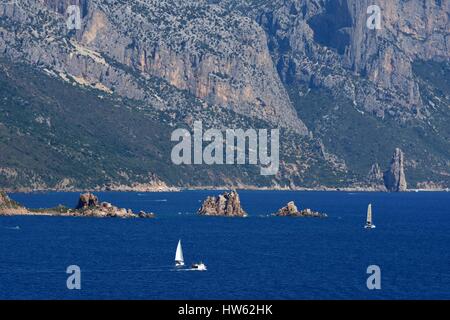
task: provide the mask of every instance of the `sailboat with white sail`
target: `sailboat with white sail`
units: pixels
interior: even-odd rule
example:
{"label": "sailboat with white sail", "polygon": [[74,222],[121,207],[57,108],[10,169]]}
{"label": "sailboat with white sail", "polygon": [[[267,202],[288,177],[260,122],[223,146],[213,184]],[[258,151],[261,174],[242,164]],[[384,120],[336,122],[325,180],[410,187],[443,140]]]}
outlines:
{"label": "sailboat with white sail", "polygon": [[[183,253],[181,242],[181,240],[179,240],[176,251],[175,258],[175,266],[178,268],[185,266],[184,258]],[[206,271],[207,269],[206,265],[204,263],[200,262],[201,263],[196,263],[192,264],[191,269],[187,269],[187,270]]]}
{"label": "sailboat with white sail", "polygon": [[183,252],[182,249],[181,240],[179,240],[176,251],[175,258],[175,266],[177,267],[181,267],[185,265],[184,262]]}
{"label": "sailboat with white sail", "polygon": [[365,227],[367,229],[373,229],[377,227],[373,224],[372,217],[372,204],[370,204],[368,205],[367,214],[367,219]]}

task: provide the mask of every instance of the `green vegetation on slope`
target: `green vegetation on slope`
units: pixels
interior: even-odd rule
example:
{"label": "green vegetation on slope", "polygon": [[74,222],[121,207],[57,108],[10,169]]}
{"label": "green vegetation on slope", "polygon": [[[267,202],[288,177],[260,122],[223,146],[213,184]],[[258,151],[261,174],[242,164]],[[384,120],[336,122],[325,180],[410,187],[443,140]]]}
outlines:
{"label": "green vegetation on slope", "polygon": [[[396,147],[400,147],[406,154],[406,173],[409,184],[413,187],[419,182],[433,181],[446,185],[450,185],[450,177],[444,174],[449,170],[450,151],[449,146],[450,131],[447,124],[450,119],[450,111],[447,103],[445,107],[433,111],[434,123],[425,123],[421,120],[405,123],[401,123],[387,116],[383,119],[357,109],[350,100],[342,98],[334,98],[331,93],[324,89],[303,90],[303,95],[299,94],[298,88],[290,87],[289,92],[298,112],[299,116],[313,132],[315,136],[321,139],[329,152],[333,153],[342,158],[350,169],[357,174],[359,180],[364,179],[373,164],[378,162],[384,169],[388,164],[393,152]],[[432,80],[440,84],[440,90],[448,90],[448,73],[439,73],[441,78]],[[431,81],[431,75],[425,81]]]}
{"label": "green vegetation on slope", "polygon": [[[281,162],[293,160],[308,163],[309,171],[299,173],[294,171],[295,178],[290,178],[291,172],[279,177],[261,176],[259,167],[246,165],[242,166],[217,165],[213,166],[177,166],[172,164],[170,155],[173,144],[170,140],[171,132],[178,127],[187,127],[185,122],[187,118],[203,120],[205,128],[270,128],[268,124],[258,120],[251,120],[229,110],[210,108],[199,111],[193,102],[192,110],[184,109],[162,112],[138,102],[107,95],[102,91],[80,87],[27,66],[0,60],[0,187],[42,189],[73,187],[79,189],[101,187],[111,184],[130,185],[135,182],[144,183],[150,182],[155,175],[170,186],[205,186],[244,185],[270,186],[276,183],[287,185],[294,179],[299,186],[313,186],[336,180],[334,169],[321,158],[314,141],[283,130],[281,136]],[[301,146],[301,154],[296,153],[294,149]]]}

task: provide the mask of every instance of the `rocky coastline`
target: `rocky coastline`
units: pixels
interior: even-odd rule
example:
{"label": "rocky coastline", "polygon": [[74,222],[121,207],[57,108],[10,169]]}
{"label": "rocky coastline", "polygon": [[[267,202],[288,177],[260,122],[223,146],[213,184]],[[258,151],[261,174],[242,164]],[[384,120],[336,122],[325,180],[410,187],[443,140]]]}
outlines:
{"label": "rocky coastline", "polygon": [[30,209],[10,199],[8,195],[4,192],[0,192],[0,216],[14,216],[18,215],[43,216],[55,216],[78,217],[111,218],[151,218],[155,217],[154,213],[147,213],[143,211],[135,213],[130,209],[120,208],[107,202],[100,202],[96,195],[89,193],[81,194],[76,207],[74,208],[68,208],[64,206],[59,206],[54,208],[36,209]]}

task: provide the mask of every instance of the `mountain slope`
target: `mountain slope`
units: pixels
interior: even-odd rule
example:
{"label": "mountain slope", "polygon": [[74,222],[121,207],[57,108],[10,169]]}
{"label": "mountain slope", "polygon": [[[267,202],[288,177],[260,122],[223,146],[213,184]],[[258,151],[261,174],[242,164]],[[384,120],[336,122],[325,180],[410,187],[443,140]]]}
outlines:
{"label": "mountain slope", "polygon": [[[23,0],[0,4],[1,111],[0,118],[0,186],[11,188],[102,188],[160,186],[195,187],[199,186],[344,187],[384,188],[371,178],[374,168],[386,168],[395,149],[400,147],[405,153],[406,178],[410,187],[450,187],[450,181],[450,105],[448,21],[450,3],[443,1],[377,1],[382,10],[383,24],[382,30],[368,30],[365,25],[369,1],[345,0],[291,0],[259,1],[245,0],[155,1],[128,0]],[[205,128],[281,128],[280,172],[274,177],[260,177],[258,166],[174,166],[170,160],[170,133],[178,127],[191,128],[194,120],[203,121]],[[65,10],[72,4],[80,5],[82,15],[81,30],[67,30]]]}
{"label": "mountain slope", "polygon": [[[0,111],[0,185],[10,189],[76,189],[91,188],[128,189],[165,189],[169,186],[184,187],[214,186],[219,187],[271,186],[276,187],[296,182],[300,186],[318,186],[313,174],[319,172],[331,182],[340,172],[324,159],[316,141],[291,132],[284,133],[288,138],[281,144],[282,162],[280,172],[277,176],[261,176],[258,166],[227,166],[221,165],[179,166],[172,164],[170,153],[175,143],[170,141],[171,134],[177,127],[191,129],[187,123],[191,117],[202,120],[210,125],[241,128],[268,127],[269,124],[241,116],[226,110],[212,110],[208,112],[197,108],[195,100],[191,100],[190,113],[160,111],[139,101],[126,99],[117,96],[106,95],[102,90],[78,86],[75,80],[60,81],[57,75],[2,59],[0,63]],[[286,163],[299,163],[312,169],[288,176]],[[297,152],[293,145],[303,152]],[[164,98],[163,92],[158,93]]]}

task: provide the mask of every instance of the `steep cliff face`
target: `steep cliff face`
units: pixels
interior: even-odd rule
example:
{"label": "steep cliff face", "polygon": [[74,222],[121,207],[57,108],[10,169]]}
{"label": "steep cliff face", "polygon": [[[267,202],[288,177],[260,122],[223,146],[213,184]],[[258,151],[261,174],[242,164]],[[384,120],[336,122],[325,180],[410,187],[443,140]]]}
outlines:
{"label": "steep cliff face", "polygon": [[371,82],[383,90],[386,90],[397,98],[393,101],[395,107],[399,104],[406,113],[411,113],[416,116],[422,116],[425,112],[418,85],[414,78],[412,68],[412,62],[418,60],[437,60],[444,61],[450,59],[449,26],[448,14],[450,10],[449,1],[394,1],[384,0],[375,2],[381,8],[381,30],[370,30],[365,27],[368,16],[366,10],[374,2],[367,0],[363,1],[349,0],[348,7],[352,17],[354,27],[350,35],[350,44],[344,58],[345,66],[356,73],[364,76]]}
{"label": "steep cliff face", "polygon": [[[417,82],[414,78],[412,70],[412,62],[416,60],[429,60],[448,61],[450,57],[449,28],[448,15],[450,11],[449,1],[396,1],[382,0],[378,1],[360,0],[318,0],[271,2],[262,1],[257,4],[243,1],[240,5],[234,6],[235,1],[221,1],[222,5],[232,10],[238,10],[252,17],[259,22],[270,36],[269,44],[280,74],[285,83],[300,81],[316,86],[322,86],[339,93],[344,92],[356,105],[382,118],[387,114],[394,116],[403,121],[409,119],[426,115],[426,107],[421,98]],[[367,7],[376,4],[381,8],[381,30],[371,30],[365,26],[368,18]]]}
{"label": "steep cliff face", "polygon": [[[50,92],[38,84],[44,77],[35,76],[28,87],[14,76],[18,74],[9,62],[0,61],[0,79],[8,99],[1,100],[0,131],[11,140],[0,141],[13,156],[0,155],[0,185],[20,179],[31,181],[34,188],[72,185],[77,178],[70,168],[77,159],[88,185],[141,186],[149,183],[149,172],[164,171],[161,180],[179,185],[207,184],[203,178],[223,184],[228,181],[244,185],[255,183],[283,187],[347,186],[364,183],[384,187],[379,167],[370,168],[375,163],[386,163],[392,150],[399,145],[409,156],[405,164],[410,186],[428,182],[443,186],[450,185],[449,110],[450,100],[448,79],[450,75],[449,24],[449,1],[332,0],[249,1],[245,0],[21,0],[0,3],[0,58],[33,68],[45,74],[45,84],[50,83],[64,92]],[[160,141],[133,138],[148,132],[145,122],[167,133],[177,125],[191,125],[194,120],[201,120],[209,127],[282,127],[281,146],[280,172],[274,179],[264,180],[235,170],[231,177],[222,171],[165,170],[171,164]],[[128,129],[129,124],[112,122],[107,111],[100,108],[90,113],[110,120],[107,125],[119,128],[115,134],[99,124],[92,130],[83,123],[92,123],[86,114],[74,115],[69,121],[61,105],[83,112],[87,110],[64,100],[79,94],[78,87],[90,93],[87,105],[93,104],[118,106],[152,116],[137,122],[140,128]],[[44,154],[45,147],[54,143],[48,152],[66,164],[57,167],[60,172],[48,172],[38,163],[39,174],[23,167],[34,165],[33,156],[19,152],[13,145],[23,139]],[[123,157],[112,150],[102,149],[113,160],[95,172],[90,171],[98,162],[92,154],[98,151],[81,144],[71,145],[60,134],[70,129],[73,140],[101,144],[108,140],[129,151],[132,156]],[[381,7],[381,30],[371,30],[366,27],[367,7],[375,3]],[[68,30],[66,24],[68,5],[79,5],[82,19],[80,30]],[[13,105],[28,106],[34,119],[23,117]],[[90,132],[89,138],[77,136],[74,122]],[[114,120],[135,119],[129,112],[121,110]],[[149,168],[142,170],[142,159],[150,160]],[[27,158],[27,163],[16,163],[13,157]],[[150,152],[138,150],[141,144],[149,147]],[[35,135],[42,137],[41,144],[31,139]],[[57,85],[47,77],[63,82],[64,86]],[[32,100],[33,95],[41,95],[41,99]]]}
{"label": "steep cliff face", "polygon": [[[253,20],[234,14],[228,14],[220,7],[203,2],[177,1],[118,1],[110,0],[58,1],[54,0],[41,2],[26,0],[17,5],[0,5],[3,16],[18,24],[19,28],[3,30],[4,34],[0,48],[6,49],[11,57],[23,56],[33,64],[41,64],[69,75],[82,84],[86,84],[135,99],[144,99],[161,108],[180,109],[175,101],[164,103],[147,90],[145,81],[151,76],[161,78],[178,89],[185,90],[207,103],[233,109],[240,113],[268,120],[275,124],[288,127],[302,134],[308,133],[306,127],[296,115],[285,89],[278,77],[266,44],[267,40],[265,33]],[[82,29],[75,32],[65,29],[65,11],[69,4],[81,5],[82,19]],[[14,40],[19,38],[26,40],[19,43]],[[31,31],[31,35],[24,35],[26,31]],[[124,67],[133,72],[124,72]],[[38,18],[32,17],[38,11]]]}
{"label": "steep cliff face", "polygon": [[373,164],[367,176],[367,184],[372,187],[379,190],[384,191],[386,191],[384,183],[384,175],[378,163],[374,163],[376,164]]}
{"label": "steep cliff face", "polygon": [[[325,146],[344,160],[349,168],[360,167],[359,174],[366,174],[374,162],[384,163],[386,154],[398,145],[408,149],[410,174],[414,175],[419,168],[432,170],[418,174],[413,179],[425,180],[429,174],[441,181],[448,181],[447,173],[450,169],[448,162],[448,142],[449,132],[439,119],[448,119],[449,112],[448,84],[443,87],[438,84],[442,81],[448,83],[448,64],[450,60],[449,33],[449,21],[450,3],[446,1],[361,1],[357,0],[251,1],[212,1],[232,11],[237,11],[251,17],[261,25],[268,35],[268,46],[281,79],[289,91],[299,115],[313,134],[323,140]],[[367,8],[375,3],[381,10],[381,29],[370,30],[366,25],[368,17]],[[439,78],[425,84],[422,79],[428,78],[424,67],[419,78],[416,66],[418,61],[425,61],[435,75],[441,73]],[[415,145],[405,145],[405,141],[415,141]],[[425,138],[431,131],[434,139]],[[374,153],[379,154],[367,162]]]}

